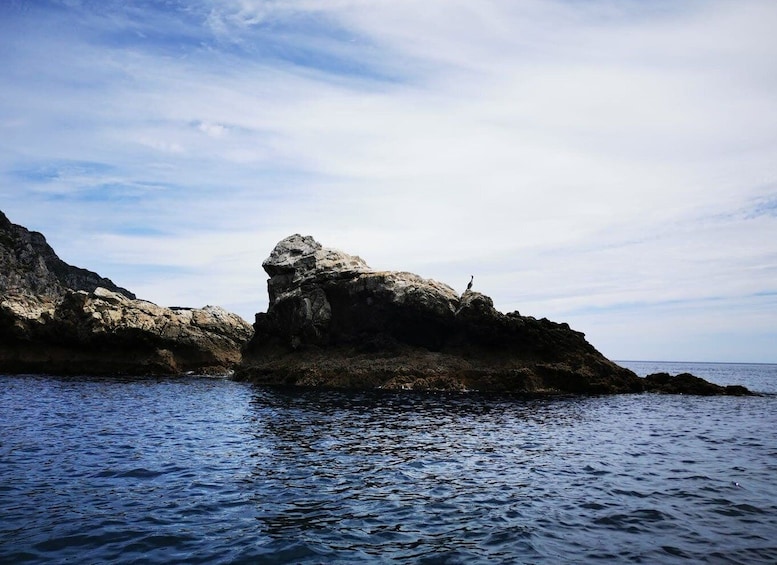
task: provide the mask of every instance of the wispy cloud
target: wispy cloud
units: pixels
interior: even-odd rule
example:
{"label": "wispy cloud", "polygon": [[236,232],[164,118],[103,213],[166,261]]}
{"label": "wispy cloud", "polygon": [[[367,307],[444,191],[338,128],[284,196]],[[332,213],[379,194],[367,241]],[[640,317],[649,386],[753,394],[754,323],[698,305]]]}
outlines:
{"label": "wispy cloud", "polygon": [[[165,304],[218,302],[248,317],[267,306],[260,263],[279,239],[293,232],[311,233],[323,243],[361,255],[376,268],[405,269],[461,286],[475,273],[477,287],[493,297],[499,309],[569,321],[612,357],[676,357],[685,343],[689,355],[713,359],[775,360],[772,347],[753,349],[753,327],[774,336],[777,320],[770,307],[777,273],[775,200],[777,143],[777,45],[772,39],[777,6],[769,0],[665,2],[531,0],[526,2],[366,0],[225,0],[204,2],[91,2],[4,3],[0,11],[0,132],[0,203],[11,220],[45,232],[66,260],[95,269],[146,298]],[[716,324],[716,306],[726,313],[725,354],[721,334],[707,331]]]}

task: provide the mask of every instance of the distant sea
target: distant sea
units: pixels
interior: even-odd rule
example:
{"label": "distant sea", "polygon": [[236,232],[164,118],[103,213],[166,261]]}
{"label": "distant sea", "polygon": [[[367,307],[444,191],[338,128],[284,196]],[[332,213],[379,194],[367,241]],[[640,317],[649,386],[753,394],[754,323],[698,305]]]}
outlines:
{"label": "distant sea", "polygon": [[270,389],[220,378],[66,378],[47,376],[0,376],[0,563],[577,563],[777,563],[777,365],[620,362],[640,374],[690,372],[719,384],[742,384],[765,395],[754,397],[665,396],[653,394],[535,399],[474,394],[345,392]]}

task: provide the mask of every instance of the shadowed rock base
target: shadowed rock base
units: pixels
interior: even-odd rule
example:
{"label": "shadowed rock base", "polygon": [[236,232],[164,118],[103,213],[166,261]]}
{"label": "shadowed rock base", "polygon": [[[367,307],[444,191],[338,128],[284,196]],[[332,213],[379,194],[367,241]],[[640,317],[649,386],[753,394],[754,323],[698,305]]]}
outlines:
{"label": "shadowed rock base", "polygon": [[339,347],[322,349],[314,348],[270,355],[262,360],[244,361],[236,371],[235,377],[263,384],[366,389],[480,391],[534,394],[582,393],[591,394],[608,394],[622,392],[638,392],[642,390],[640,379],[624,369],[603,366],[593,370],[581,367],[574,369],[562,363],[540,363],[522,364],[517,362],[491,363],[475,357],[463,358],[454,354],[411,348],[389,354],[364,353],[351,348]]}

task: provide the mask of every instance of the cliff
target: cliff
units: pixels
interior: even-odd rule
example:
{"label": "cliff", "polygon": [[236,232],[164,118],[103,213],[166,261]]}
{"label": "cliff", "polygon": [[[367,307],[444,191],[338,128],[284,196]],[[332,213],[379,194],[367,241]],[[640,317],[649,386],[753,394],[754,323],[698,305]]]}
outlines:
{"label": "cliff", "polygon": [[0,273],[0,296],[17,295],[26,295],[42,299],[60,299],[70,290],[90,292],[99,287],[121,294],[131,299],[137,298],[133,293],[114,284],[110,279],[104,278],[94,272],[69,265],[59,258],[41,233],[28,230],[21,226],[11,223],[2,211],[0,211],[0,265],[3,269]]}
{"label": "cliff", "polygon": [[243,351],[243,360],[236,370],[236,377],[261,383],[358,388],[475,390],[532,393],[605,393],[636,392],[644,389],[644,380],[605,358],[576,331],[563,324],[522,316],[518,313],[503,314],[495,310],[491,298],[470,290],[459,296],[450,286],[409,273],[372,270],[361,258],[323,247],[310,236],[293,235],[279,242],[263,265],[268,275],[269,311],[256,315],[255,334]]}
{"label": "cliff", "polygon": [[239,317],[218,307],[208,306],[202,309],[164,308],[136,298],[134,294],[93,272],[69,265],[60,259],[41,234],[13,224],[0,211],[0,373],[43,372],[58,374],[173,374],[183,372],[225,372],[240,360],[240,350],[252,334],[251,326]]}

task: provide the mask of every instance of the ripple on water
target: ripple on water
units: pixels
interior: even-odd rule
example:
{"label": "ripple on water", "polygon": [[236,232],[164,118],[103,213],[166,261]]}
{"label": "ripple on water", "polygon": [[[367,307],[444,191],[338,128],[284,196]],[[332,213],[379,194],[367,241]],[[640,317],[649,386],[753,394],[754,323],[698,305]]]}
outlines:
{"label": "ripple on water", "polygon": [[270,390],[218,379],[122,380],[4,377],[0,407],[0,562],[299,563],[390,561],[429,563],[690,562],[777,563],[777,497],[772,484],[777,468],[777,398],[688,398],[651,395],[543,400],[467,395],[381,394]]}

